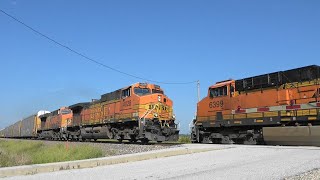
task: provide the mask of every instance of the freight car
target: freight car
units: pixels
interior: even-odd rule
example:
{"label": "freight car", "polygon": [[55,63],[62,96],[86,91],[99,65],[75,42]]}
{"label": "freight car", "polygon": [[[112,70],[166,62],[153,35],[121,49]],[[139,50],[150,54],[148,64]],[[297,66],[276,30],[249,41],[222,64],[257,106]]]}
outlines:
{"label": "freight car", "polygon": [[140,141],[146,143],[149,141],[176,141],[178,138],[179,131],[175,122],[175,118],[172,107],[174,103],[164,93],[160,86],[146,83],[137,83],[130,86],[102,95],[100,99],[89,102],[75,104],[68,107],[64,107],[50,113],[40,116],[41,122],[41,126],[38,130],[38,136],[43,139],[66,140],[79,140],[116,139],[120,141],[125,140],[132,142]]}
{"label": "freight car", "polygon": [[43,115],[44,114],[49,113],[49,111],[42,111],[44,110],[40,111],[36,114],[34,114],[17,122],[16,123],[5,128],[0,131],[0,137],[11,138],[37,138],[38,136],[38,132],[36,131],[40,128],[40,124],[41,122],[39,116]]}
{"label": "freight car", "polygon": [[304,67],[283,71],[276,72],[237,80],[229,80],[218,82],[214,85],[209,87],[207,96],[200,101],[197,105],[197,114],[192,123],[192,129],[191,136],[192,142],[209,143],[226,143],[263,144],[296,145],[320,145],[320,97],[319,93],[320,89],[320,67],[316,65]]}

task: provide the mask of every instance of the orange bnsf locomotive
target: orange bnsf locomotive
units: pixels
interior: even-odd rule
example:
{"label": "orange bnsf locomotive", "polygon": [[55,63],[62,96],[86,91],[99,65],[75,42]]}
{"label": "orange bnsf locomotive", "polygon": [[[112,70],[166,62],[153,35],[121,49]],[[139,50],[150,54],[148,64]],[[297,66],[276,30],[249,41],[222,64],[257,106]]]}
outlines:
{"label": "orange bnsf locomotive", "polygon": [[319,93],[320,89],[320,67],[315,65],[290,70],[271,73],[238,80],[230,80],[219,82],[209,88],[207,96],[200,101],[197,105],[197,114],[193,122],[191,137],[193,142],[210,143],[220,143],[261,144],[298,145],[320,145],[320,97]]}
{"label": "orange bnsf locomotive", "polygon": [[[64,107],[50,113],[34,116],[33,120],[37,127],[32,130],[36,132],[33,137],[42,139],[65,140],[79,140],[116,139],[120,141],[125,140],[132,142],[140,141],[144,143],[151,141],[177,141],[179,132],[175,123],[175,116],[173,113],[173,102],[164,93],[160,86],[152,84],[142,83],[137,83],[127,87],[102,95],[101,99],[90,102],[74,104],[68,107]],[[22,137],[20,131],[24,131],[23,126],[18,126],[19,129],[14,136],[2,135],[6,137]],[[1,132],[12,132],[5,129]]]}

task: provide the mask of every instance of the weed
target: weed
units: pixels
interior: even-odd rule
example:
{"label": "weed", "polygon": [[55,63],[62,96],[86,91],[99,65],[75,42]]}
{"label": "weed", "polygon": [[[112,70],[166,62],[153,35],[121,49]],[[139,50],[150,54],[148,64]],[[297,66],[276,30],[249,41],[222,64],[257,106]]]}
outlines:
{"label": "weed", "polygon": [[178,142],[181,143],[185,143],[186,144],[191,143],[191,141],[190,136],[186,135],[180,135],[179,138]]}
{"label": "weed", "polygon": [[41,142],[21,141],[12,141],[0,140],[0,167],[15,166],[19,165],[36,164],[55,162],[68,161],[86,159],[92,158],[103,157],[104,155],[103,151],[99,148],[88,145],[73,145],[73,146],[61,143],[52,145],[45,144]]}

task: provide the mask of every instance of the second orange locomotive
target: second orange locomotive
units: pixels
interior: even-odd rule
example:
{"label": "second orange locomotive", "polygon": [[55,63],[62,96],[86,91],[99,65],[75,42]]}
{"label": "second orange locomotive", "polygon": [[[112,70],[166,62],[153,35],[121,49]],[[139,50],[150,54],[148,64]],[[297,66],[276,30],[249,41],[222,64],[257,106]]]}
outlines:
{"label": "second orange locomotive", "polygon": [[143,83],[137,83],[127,87],[102,95],[100,99],[85,103],[80,103],[65,107],[50,113],[40,116],[41,122],[41,126],[38,130],[38,134],[39,138],[52,139],[71,139],[78,140],[93,139],[95,140],[105,138],[107,139],[128,140],[132,142],[140,141],[145,143],[149,141],[177,141],[179,132],[175,123],[175,117],[173,113],[173,105],[172,100],[167,97],[158,85]]}

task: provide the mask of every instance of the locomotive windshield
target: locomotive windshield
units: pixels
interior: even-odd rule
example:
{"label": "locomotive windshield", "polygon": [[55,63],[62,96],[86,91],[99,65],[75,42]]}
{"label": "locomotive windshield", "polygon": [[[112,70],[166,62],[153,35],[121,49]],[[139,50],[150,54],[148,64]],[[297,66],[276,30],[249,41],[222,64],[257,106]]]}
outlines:
{"label": "locomotive windshield", "polygon": [[227,94],[227,86],[223,86],[223,87],[214,88],[210,88],[209,91],[210,97],[213,98],[213,97],[226,96]]}
{"label": "locomotive windshield", "polygon": [[134,93],[139,96],[141,96],[145,95],[150,94],[150,89],[146,88],[136,88],[138,87],[134,88]]}
{"label": "locomotive windshield", "polygon": [[71,112],[72,111],[68,109],[64,109],[59,112],[64,115],[65,114],[70,114]]}

